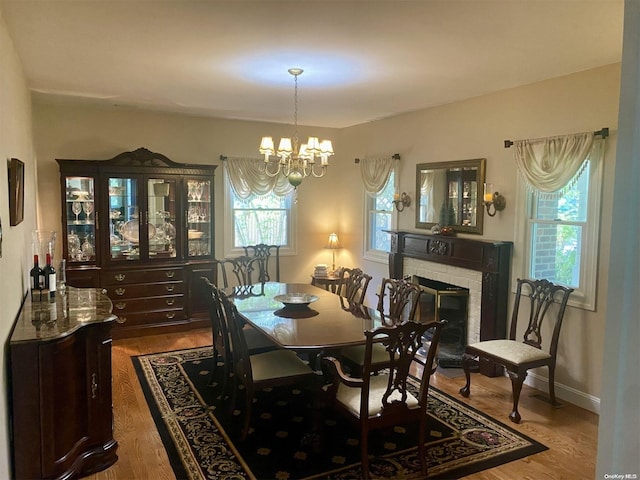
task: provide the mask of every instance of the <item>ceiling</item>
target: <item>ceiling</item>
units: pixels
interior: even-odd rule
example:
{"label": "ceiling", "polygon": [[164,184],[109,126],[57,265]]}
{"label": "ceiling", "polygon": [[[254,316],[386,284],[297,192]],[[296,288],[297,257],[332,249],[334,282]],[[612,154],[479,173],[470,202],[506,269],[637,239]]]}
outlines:
{"label": "ceiling", "polygon": [[360,0],[0,0],[0,9],[23,64],[28,85],[37,101],[97,103],[115,107],[132,107],[223,118],[292,123],[294,78],[286,72],[291,66],[305,69],[299,82],[299,124],[339,128],[465,99],[621,61],[623,0],[386,0],[382,1]]}

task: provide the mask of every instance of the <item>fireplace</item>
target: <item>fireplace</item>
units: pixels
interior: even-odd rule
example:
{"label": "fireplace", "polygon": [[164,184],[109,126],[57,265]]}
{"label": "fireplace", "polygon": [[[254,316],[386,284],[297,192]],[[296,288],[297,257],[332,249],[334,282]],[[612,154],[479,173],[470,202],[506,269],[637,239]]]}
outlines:
{"label": "fireplace", "polygon": [[[447,320],[441,334],[437,358],[437,364],[443,368],[459,368],[462,364],[462,355],[467,344],[467,326],[469,289],[442,282],[413,275],[411,279],[412,283],[420,285],[422,292],[418,300],[418,307],[416,313],[416,319],[421,323],[427,323],[433,321]],[[432,336],[431,332],[426,332],[423,338],[423,347],[419,352],[422,356],[426,356]]]}
{"label": "fireplace", "polygon": [[[509,299],[510,269],[512,249],[512,241],[491,241],[398,231],[387,231],[391,236],[391,249],[389,255],[389,274],[391,278],[401,278],[410,277],[414,275],[468,289],[467,344],[482,340],[506,338],[507,308]],[[502,375],[502,368],[483,360],[479,366],[480,373],[490,376]]]}

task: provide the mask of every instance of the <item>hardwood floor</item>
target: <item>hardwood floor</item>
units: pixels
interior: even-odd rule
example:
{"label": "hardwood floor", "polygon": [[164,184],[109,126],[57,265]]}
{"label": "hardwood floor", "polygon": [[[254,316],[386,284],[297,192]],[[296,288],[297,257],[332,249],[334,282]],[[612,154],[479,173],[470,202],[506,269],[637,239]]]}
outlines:
{"label": "hardwood floor", "polygon": [[[477,373],[472,377],[471,396],[464,400],[457,392],[464,382],[464,378],[449,379],[443,375],[435,375],[433,385],[546,445],[550,450],[463,478],[475,480],[536,480],[547,479],[560,480],[589,479],[595,476],[598,419],[597,415],[569,404],[557,409],[542,401],[530,396],[538,391],[524,385],[520,401],[520,411],[523,419],[520,425],[512,424],[507,417],[511,407],[511,385],[508,378],[487,378]],[[170,480],[175,478],[142,392],[130,357],[143,354],[189,348],[212,344],[209,329],[201,329],[185,333],[181,333],[115,340],[113,346],[113,397],[115,430],[114,435],[119,444],[118,452],[119,460],[111,468],[86,478],[96,480],[113,479],[124,480],[137,479]]]}

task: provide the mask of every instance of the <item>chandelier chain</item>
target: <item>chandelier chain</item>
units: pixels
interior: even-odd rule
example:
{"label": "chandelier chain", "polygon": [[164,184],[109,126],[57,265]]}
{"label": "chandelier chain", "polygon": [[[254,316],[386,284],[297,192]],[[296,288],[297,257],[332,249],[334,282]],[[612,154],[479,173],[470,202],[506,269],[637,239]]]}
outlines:
{"label": "chandelier chain", "polygon": [[298,154],[298,139],[299,141],[298,134],[298,73],[294,77],[294,128],[293,145],[293,149],[294,153]]}

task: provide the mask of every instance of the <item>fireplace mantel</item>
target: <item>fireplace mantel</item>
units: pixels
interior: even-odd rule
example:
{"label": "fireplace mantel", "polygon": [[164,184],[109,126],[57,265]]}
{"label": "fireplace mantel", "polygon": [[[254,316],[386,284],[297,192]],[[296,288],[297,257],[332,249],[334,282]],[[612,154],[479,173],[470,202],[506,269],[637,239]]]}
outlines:
{"label": "fireplace mantel", "polygon": [[[481,315],[480,324],[480,340],[506,338],[507,312],[509,293],[511,256],[513,244],[509,241],[492,241],[400,231],[387,231],[391,236],[391,247],[389,255],[389,275],[393,278],[403,278],[403,258],[411,258],[464,268],[482,273]],[[487,363],[480,363],[480,371],[486,375],[492,376],[501,374],[501,369]]]}

